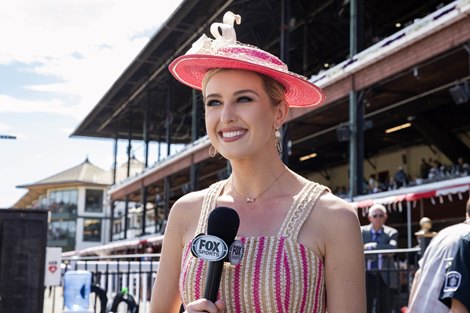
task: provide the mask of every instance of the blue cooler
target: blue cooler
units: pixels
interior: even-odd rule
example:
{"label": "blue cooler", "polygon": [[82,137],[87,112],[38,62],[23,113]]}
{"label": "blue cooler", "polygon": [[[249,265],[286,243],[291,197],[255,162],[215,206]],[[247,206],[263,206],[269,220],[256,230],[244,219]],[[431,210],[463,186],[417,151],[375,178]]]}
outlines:
{"label": "blue cooler", "polygon": [[92,276],[90,271],[77,270],[79,271],[67,271],[64,276],[64,312],[77,313],[86,313],[93,312],[89,310],[89,298],[91,287],[91,280]]}

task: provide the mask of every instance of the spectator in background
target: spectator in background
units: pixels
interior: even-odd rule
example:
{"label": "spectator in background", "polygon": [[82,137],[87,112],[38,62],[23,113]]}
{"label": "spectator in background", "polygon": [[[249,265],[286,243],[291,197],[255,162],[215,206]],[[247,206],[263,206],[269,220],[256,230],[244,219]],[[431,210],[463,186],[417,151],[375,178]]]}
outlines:
{"label": "spectator in background", "polygon": [[379,191],[379,187],[378,183],[376,179],[376,175],[375,174],[371,174],[368,181],[368,187],[369,193],[377,193]]}
{"label": "spectator in background", "polygon": [[394,178],[392,177],[389,178],[388,186],[388,190],[396,190],[397,188],[397,184]]}
{"label": "spectator in background", "polygon": [[439,160],[435,160],[433,161],[434,165],[430,170],[428,176],[429,179],[440,179],[446,176],[446,168]]}
{"label": "spectator in background", "polygon": [[143,252],[143,254],[146,254],[141,258],[142,260],[143,261],[151,261],[152,259],[153,258],[149,255],[154,253],[152,246],[148,245],[150,246],[147,246]]}
{"label": "spectator in background", "polygon": [[[367,302],[368,312],[378,312],[382,313],[399,312],[393,310],[396,306],[394,302],[397,298],[399,283],[397,267],[392,255],[375,254],[366,256],[366,262],[367,270],[366,275],[367,297]],[[361,231],[365,250],[372,250],[393,249],[397,248],[398,232],[396,229],[385,225],[387,218],[387,212],[384,206],[380,204],[375,204],[369,209],[368,218],[371,224],[361,227]]]}
{"label": "spectator in background", "polygon": [[459,157],[457,162],[458,163],[453,166],[453,170],[452,171],[454,175],[459,175],[463,176],[468,175],[470,174],[470,167],[468,163],[464,162],[464,161],[462,157]]}
{"label": "spectator in background", "polygon": [[[446,271],[446,267],[448,263],[456,254],[461,238],[470,234],[470,198],[466,205],[466,221],[443,229],[432,240],[425,252],[423,257],[419,262],[419,268],[415,275],[410,293],[408,313],[449,313],[448,306],[449,302],[453,305],[452,312],[463,312],[461,311],[456,311],[459,306],[461,292],[452,292],[452,290],[458,291],[458,285],[459,276]],[[467,266],[466,271],[468,271],[468,258],[464,262]],[[447,305],[441,303],[440,296]],[[453,302],[449,297],[455,297]],[[455,262],[455,267],[459,264]],[[464,289],[468,289],[468,284]],[[465,298],[468,299],[468,294]]]}
{"label": "spectator in background", "polygon": [[397,171],[394,176],[394,179],[397,186],[397,188],[404,187],[408,185],[409,181],[408,175],[407,175],[402,166],[399,166]]}
{"label": "spectator in background", "polygon": [[429,172],[432,166],[423,158],[421,159],[420,170],[420,175],[422,179],[427,179],[429,174]]}

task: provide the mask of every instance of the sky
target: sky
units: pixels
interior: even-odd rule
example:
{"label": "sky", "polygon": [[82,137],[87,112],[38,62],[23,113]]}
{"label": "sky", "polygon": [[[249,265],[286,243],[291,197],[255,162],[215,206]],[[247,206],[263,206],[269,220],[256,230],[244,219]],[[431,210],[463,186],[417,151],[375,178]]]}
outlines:
{"label": "sky", "polygon": [[[107,170],[112,169],[113,157],[113,140],[69,137],[108,90],[118,77],[133,60],[161,25],[179,5],[180,0],[139,0],[133,1],[111,0],[45,0],[39,1],[17,0],[1,2],[0,7],[0,135],[17,136],[14,140],[0,138],[0,208],[8,208],[18,201],[28,190],[15,186],[31,184],[82,163],[87,157],[91,163]],[[118,144],[118,163],[124,163],[126,159],[125,141]],[[133,147],[136,157],[142,161],[143,143],[136,143]]]}

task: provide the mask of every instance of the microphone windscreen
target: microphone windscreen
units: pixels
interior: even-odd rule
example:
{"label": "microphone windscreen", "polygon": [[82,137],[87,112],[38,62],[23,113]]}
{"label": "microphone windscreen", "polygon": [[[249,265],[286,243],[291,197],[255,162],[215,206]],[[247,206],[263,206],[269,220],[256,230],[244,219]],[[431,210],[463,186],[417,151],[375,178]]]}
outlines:
{"label": "microphone windscreen", "polygon": [[226,207],[216,207],[210,214],[208,220],[208,225],[207,234],[215,236],[221,238],[229,246],[232,244],[235,238],[238,231],[240,221],[237,213],[234,209]]}

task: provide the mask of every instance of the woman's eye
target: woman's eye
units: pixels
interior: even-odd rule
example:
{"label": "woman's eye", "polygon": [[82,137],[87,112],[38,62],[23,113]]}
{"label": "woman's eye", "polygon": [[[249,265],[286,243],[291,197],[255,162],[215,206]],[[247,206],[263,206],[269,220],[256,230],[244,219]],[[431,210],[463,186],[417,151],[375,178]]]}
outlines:
{"label": "woman's eye", "polygon": [[206,106],[210,107],[213,106],[217,106],[221,104],[221,102],[217,100],[209,100],[207,101],[206,102]]}
{"label": "woman's eye", "polygon": [[236,100],[239,102],[244,103],[253,101],[254,100],[250,97],[246,96],[241,96],[243,97],[240,97]]}

